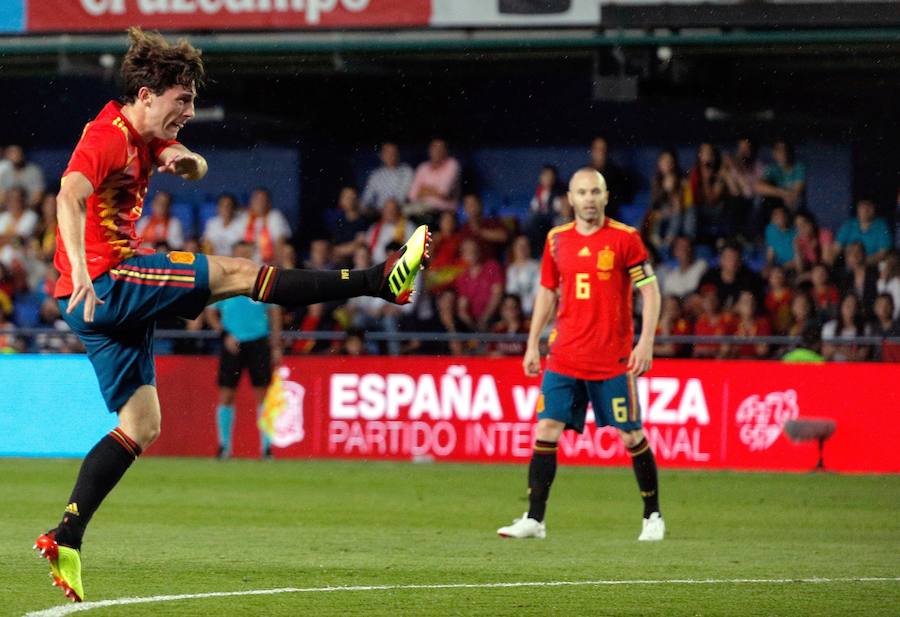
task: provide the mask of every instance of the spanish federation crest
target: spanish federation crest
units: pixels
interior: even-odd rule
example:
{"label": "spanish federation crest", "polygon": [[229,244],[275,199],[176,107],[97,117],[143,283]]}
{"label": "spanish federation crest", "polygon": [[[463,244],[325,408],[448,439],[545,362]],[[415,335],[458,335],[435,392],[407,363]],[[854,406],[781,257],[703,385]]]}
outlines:
{"label": "spanish federation crest", "polygon": [[607,246],[598,252],[597,269],[603,271],[609,271],[613,269],[614,264],[615,254],[616,253]]}
{"label": "spanish federation crest", "polygon": [[608,280],[611,276],[610,271],[614,268],[615,252],[606,246],[600,251],[599,250],[597,259],[598,279],[603,280]]}

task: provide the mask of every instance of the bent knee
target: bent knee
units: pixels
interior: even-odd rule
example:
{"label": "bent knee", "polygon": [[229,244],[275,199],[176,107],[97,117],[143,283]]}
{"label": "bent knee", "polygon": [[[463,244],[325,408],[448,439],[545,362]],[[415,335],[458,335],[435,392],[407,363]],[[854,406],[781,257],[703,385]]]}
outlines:
{"label": "bent knee", "polygon": [[237,257],[223,257],[217,256],[211,258],[213,266],[210,271],[214,276],[218,275],[225,280],[230,280],[251,278],[255,278],[259,271],[261,266],[250,259]]}
{"label": "bent knee", "polygon": [[142,444],[142,449],[145,449],[151,445],[160,436],[161,432],[161,428],[158,424],[156,426],[148,428],[144,434],[144,444]]}
{"label": "bent knee", "polygon": [[210,286],[211,294],[215,297],[227,297],[239,294],[250,294],[254,283],[261,267],[260,265],[250,259],[235,257],[209,256],[210,268]]}
{"label": "bent knee", "polygon": [[138,444],[142,450],[146,450],[161,434],[161,425],[159,421],[146,421],[137,426],[131,427],[131,431],[135,435],[130,435]]}

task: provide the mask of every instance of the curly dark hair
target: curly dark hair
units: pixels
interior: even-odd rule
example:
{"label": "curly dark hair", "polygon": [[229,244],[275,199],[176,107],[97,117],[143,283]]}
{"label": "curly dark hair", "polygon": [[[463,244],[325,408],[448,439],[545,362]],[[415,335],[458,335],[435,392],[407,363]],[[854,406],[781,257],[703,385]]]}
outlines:
{"label": "curly dark hair", "polygon": [[125,103],[131,103],[135,101],[140,88],[147,87],[155,94],[159,95],[173,86],[180,85],[189,88],[193,87],[199,89],[205,82],[205,71],[200,51],[183,39],[172,45],[156,31],[146,32],[138,27],[130,27],[127,32],[131,43],[123,61],[121,72],[123,89],[122,98]]}

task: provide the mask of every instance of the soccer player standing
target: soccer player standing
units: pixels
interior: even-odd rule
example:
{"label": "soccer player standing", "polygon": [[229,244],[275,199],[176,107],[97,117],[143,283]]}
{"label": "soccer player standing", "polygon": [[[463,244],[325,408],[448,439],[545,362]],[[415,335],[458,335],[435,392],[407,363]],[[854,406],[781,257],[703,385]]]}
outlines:
{"label": "soccer player standing", "polygon": [[[558,300],[557,323],[550,336],[550,351],[539,400],[535,443],[528,474],[529,511],[497,534],[513,538],[546,537],[545,508],[557,466],[557,443],[564,429],[583,430],[588,402],[592,404],[598,426],[615,426],[631,456],[644,507],[641,541],[662,540],[666,529],[659,510],[657,472],[654,456],[643,434],[635,378],[650,369],[655,332],[660,313],[660,292],[638,231],[604,215],[609,196],[603,175],[588,167],[575,173],[570,182],[568,196],[575,213],[575,221],[552,229],[548,234],[542,260],[541,285],[536,296],[523,367],[527,376],[537,376],[541,371],[539,340]],[[637,286],[642,298],[642,333],[633,350],[632,289]]]}
{"label": "soccer player standing", "polygon": [[293,306],[371,295],[399,304],[409,302],[415,276],[427,258],[428,228],[421,226],[403,248],[381,264],[365,270],[309,271],[263,266],[243,258],[186,253],[142,254],[135,224],[140,217],[152,169],[199,181],[207,172],[207,161],[175,140],[183,127],[193,116],[197,88],[203,83],[205,72],[200,52],[184,40],[173,46],[158,34],[129,29],[130,45],[122,65],[123,103],[109,102],[85,129],[64,173],[58,198],[58,239],[55,265],[60,273],[55,292],[63,316],[85,345],[108,409],[118,415],[119,424],[86,455],[59,526],[38,537],[35,546],[50,563],[52,579],[72,601],[84,600],[80,551],[84,530],[102,501],[134,461],[159,436],[161,412],[155,384],[153,337],[155,320],[164,317],[196,318],[207,304],[242,294],[265,303]]}

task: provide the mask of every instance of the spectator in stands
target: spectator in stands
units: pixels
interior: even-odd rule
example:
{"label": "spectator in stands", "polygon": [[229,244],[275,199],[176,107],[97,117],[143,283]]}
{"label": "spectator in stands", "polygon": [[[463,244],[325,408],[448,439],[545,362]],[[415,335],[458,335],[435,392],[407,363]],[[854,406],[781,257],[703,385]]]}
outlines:
{"label": "spectator in stands", "polygon": [[627,173],[613,161],[610,155],[610,148],[608,140],[602,136],[597,136],[591,141],[590,158],[590,166],[602,174],[605,180],[609,196],[605,212],[608,217],[615,218],[619,217],[619,207],[630,202],[633,197],[633,190]]}
{"label": "spectator in stands", "polygon": [[399,204],[407,200],[413,180],[413,170],[408,164],[401,162],[399,149],[396,143],[386,141],[380,148],[380,158],[383,164],[372,171],[366,182],[361,201],[362,209],[380,211],[388,200],[393,200]]}
{"label": "spectator in stands", "polygon": [[19,186],[13,186],[6,193],[6,210],[0,213],[0,245],[7,243],[16,238],[23,241],[34,233],[40,218],[28,205],[25,189]]}
{"label": "spectator in stands", "polygon": [[893,319],[900,318],[900,255],[896,252],[890,252],[886,256],[878,265],[879,271],[879,275],[876,283],[876,287],[879,294],[891,294],[893,301],[894,310]]}
{"label": "spectator in stands", "polygon": [[[757,301],[752,291],[742,290],[735,305],[736,321],[734,335],[747,338],[770,336],[772,332],[769,320],[764,316],[757,314]],[[769,345],[765,343],[754,343],[752,344],[740,344],[733,347],[734,351],[732,357],[743,359],[763,359],[769,355]]]}
{"label": "spectator in stands", "polygon": [[0,314],[4,315],[8,318],[12,316],[14,309],[13,299],[16,292],[16,285],[10,267],[0,260]]}
{"label": "spectator in stands", "polygon": [[[699,336],[726,336],[734,334],[736,325],[734,315],[728,310],[722,311],[718,294],[712,289],[706,289],[702,291],[703,311],[694,325],[694,335]],[[694,345],[692,356],[696,358],[724,358],[730,355],[731,346],[727,344],[709,344],[699,343]]]}
{"label": "spectator in stands", "polygon": [[874,316],[869,333],[873,336],[886,337],[900,337],[900,323],[894,316],[895,312],[895,308],[893,296],[888,293],[881,293],[876,298],[873,312]]}
{"label": "spectator in stands", "polygon": [[43,197],[46,188],[43,171],[37,164],[27,161],[22,147],[18,145],[9,145],[5,151],[5,159],[10,163],[0,168],[0,202],[2,202],[5,193],[14,187],[21,187],[25,190],[27,206],[37,206]]}
{"label": "spectator in stands", "polygon": [[253,190],[250,196],[247,211],[240,216],[236,224],[242,234],[241,240],[253,243],[256,247],[253,260],[260,262],[269,263],[278,255],[281,246],[291,238],[291,228],[284,214],[279,210],[273,208],[271,194],[267,189],[260,187]]}
{"label": "spectator in stands", "polygon": [[547,234],[554,225],[556,217],[562,212],[565,195],[565,189],[559,181],[558,170],[554,165],[546,164],[541,168],[536,189],[530,203],[528,215],[524,226],[530,242],[532,256],[541,256]]}
{"label": "spectator in stands", "polygon": [[661,288],[664,295],[670,295],[681,299],[697,290],[704,275],[709,267],[705,259],[695,259],[691,240],[686,236],[678,236],[673,241],[672,253],[678,263],[674,265],[664,265],[660,267]]}
{"label": "spectator in stands", "polygon": [[728,208],[733,214],[736,227],[740,234],[748,239],[753,239],[758,235],[761,226],[758,218],[756,186],[763,176],[764,167],[757,157],[758,153],[756,143],[748,137],[743,137],[738,140],[736,149],[734,153],[724,153],[722,160],[721,174],[726,187],[729,201]]}
{"label": "spectator in stands", "polygon": [[292,244],[284,244],[277,257],[276,265],[282,268],[288,269],[291,268],[297,268],[299,262],[296,250]]}
{"label": "spectator in stands", "polygon": [[720,252],[719,266],[706,272],[702,278],[700,285],[701,289],[708,285],[716,289],[721,306],[725,309],[730,309],[737,300],[740,290],[751,290],[757,298],[762,296],[762,283],[757,274],[752,271],[742,263],[741,251],[738,245],[731,243],[726,243]]}
{"label": "spectator in stands", "polygon": [[821,331],[821,320],[816,317],[815,306],[813,300],[808,293],[798,290],[794,292],[791,303],[791,325],[788,331],[788,335],[793,336],[800,336],[807,328],[814,328]]}
{"label": "spectator in stands", "polygon": [[56,195],[51,192],[44,195],[42,200],[40,209],[41,215],[34,232],[34,236],[39,242],[41,258],[46,261],[52,261],[55,253],[56,245],[57,211],[57,206]]}
{"label": "spectator in stands", "polygon": [[362,356],[367,354],[367,346],[365,334],[365,330],[358,328],[351,328],[346,331],[346,336],[343,344],[342,353],[348,356]]}
{"label": "spectator in stands", "polygon": [[456,213],[445,211],[440,214],[438,228],[433,234],[431,249],[431,258],[428,267],[425,271],[428,292],[436,295],[445,289],[454,285],[456,278],[466,269],[460,254],[460,246],[464,235],[457,229]]}
{"label": "spectator in stands", "polygon": [[797,233],[791,222],[786,208],[782,205],[777,205],[772,209],[770,221],[765,230],[766,260],[768,266],[777,265],[787,268],[792,268],[795,264],[795,238]]}
{"label": "spectator in stands", "polygon": [[239,206],[235,195],[224,193],[217,198],[217,214],[207,221],[203,233],[203,244],[206,252],[216,255],[230,255],[235,244],[242,239],[244,230],[238,220],[238,212]]}
{"label": "spectator in stands", "polygon": [[[368,296],[359,296],[348,299],[344,307],[348,314],[349,327],[369,331],[395,333],[398,331],[398,323],[404,307],[385,302],[382,298]],[[372,255],[368,247],[364,245],[358,247],[354,254],[353,269],[366,269],[371,267],[374,263]],[[400,353],[400,345],[398,341],[390,341],[386,344],[389,355],[396,355]],[[371,341],[367,348],[370,353],[378,353],[378,345]]]}
{"label": "spectator in stands", "polygon": [[867,346],[854,343],[839,343],[829,340],[837,337],[844,338],[862,337],[868,335],[869,331],[866,326],[859,298],[855,293],[851,292],[844,295],[841,301],[838,317],[829,321],[822,327],[823,349],[823,356],[830,361],[865,361],[869,355],[869,350]]}
{"label": "spectator in stands", "polygon": [[[468,327],[459,319],[457,310],[458,298],[454,289],[446,288],[435,295],[434,310],[423,320],[411,315],[404,318],[402,329],[406,331],[413,331],[431,333],[450,333],[469,332]],[[462,355],[466,346],[460,341],[440,341],[430,340],[426,337],[417,337],[403,343],[401,347],[402,354],[451,355]]]}
{"label": "spectator in stands", "polygon": [[811,285],[811,296],[814,308],[822,321],[834,318],[837,314],[840,297],[837,287],[831,283],[830,273],[826,265],[821,263],[814,265],[810,275]]}
{"label": "spectator in stands", "polygon": [[483,204],[479,195],[471,193],[464,195],[463,204],[466,221],[460,230],[464,238],[473,238],[480,244],[484,259],[498,259],[510,238],[509,230],[501,221],[493,217],[484,217]]}
{"label": "spectator in stands", "polygon": [[333,257],[340,267],[350,266],[357,247],[365,244],[366,231],[369,227],[369,222],[362,214],[358,193],[354,187],[346,186],[340,190],[337,207],[338,205],[339,212],[333,224],[329,230],[333,244]]}
{"label": "spectator in stands", "polygon": [[459,317],[471,330],[483,332],[488,331],[488,325],[496,315],[503,295],[504,281],[503,271],[497,261],[493,259],[483,260],[481,246],[473,237],[466,237],[461,244],[461,255],[467,269],[457,278],[455,285],[459,298]]}
{"label": "spectator in stands", "polygon": [[26,288],[29,290],[35,290],[41,283],[45,276],[48,269],[52,269],[52,257],[49,261],[43,257],[40,242],[34,235],[24,241],[22,249],[23,256],[23,261],[22,265],[25,272],[26,280]]}
{"label": "spectator in stands", "polygon": [[488,343],[486,351],[488,356],[521,356],[525,353],[527,340],[523,337],[528,335],[530,324],[523,313],[522,306],[519,296],[512,294],[505,294],[502,299],[500,311],[500,318],[491,329],[491,333],[496,334],[523,335],[522,340],[508,341],[495,341]]}
{"label": "spectator in stands", "polygon": [[414,231],[414,226],[402,213],[400,204],[395,198],[390,198],[383,205],[379,218],[367,229],[364,245],[368,247],[372,257],[373,263],[379,263],[386,260],[388,253],[386,249],[387,245],[396,242],[403,243]]}
{"label": "spectator in stands", "polygon": [[689,347],[682,343],[659,343],[659,336],[684,336],[692,334],[692,327],[690,321],[683,312],[681,300],[677,296],[671,295],[664,295],[662,302],[661,313],[656,332],[657,337],[653,352],[655,357],[684,357]]}
{"label": "spectator in stands", "polygon": [[144,217],[139,220],[136,228],[138,235],[143,238],[144,246],[154,246],[160,242],[165,242],[170,248],[178,250],[182,248],[184,241],[184,233],[181,221],[170,213],[173,199],[171,194],[165,191],[157,191],[151,202],[151,213],[149,217]]}
{"label": "spectator in stands", "polygon": [[460,166],[457,160],[449,155],[446,141],[440,138],[435,138],[430,143],[428,151],[429,160],[422,163],[417,167],[408,195],[409,201],[416,206],[410,208],[410,214],[424,214],[456,210],[460,183]]}
{"label": "spectator in stands", "polygon": [[883,258],[891,247],[891,241],[889,229],[884,219],[876,216],[875,205],[871,200],[859,200],[856,206],[856,216],[845,221],[840,227],[832,249],[832,263],[843,248],[854,242],[861,242],[865,249],[867,265],[875,265]]}
{"label": "spectator in stands", "polygon": [[861,312],[868,312],[873,305],[877,292],[877,286],[878,272],[875,266],[868,265],[864,245],[857,240],[848,244],[844,250],[844,269],[839,271],[836,276],[838,289],[842,297],[850,293],[855,294],[862,303]]}
{"label": "spectator in stands", "polygon": [[59,322],[68,329],[64,321],[61,320],[61,315],[59,307],[54,295],[55,286],[59,276],[58,271],[54,268],[48,268],[45,272],[43,280],[34,289],[35,296],[40,300],[39,317],[39,322],[44,325],[54,325]]}
{"label": "spectator in stands", "polygon": [[801,212],[796,215],[794,222],[796,233],[793,243],[795,260],[794,269],[799,275],[809,271],[814,265],[822,262],[825,256],[830,256],[831,246],[833,239],[833,233],[827,228],[819,228],[815,220],[809,213]]}
{"label": "spectator in stands", "polygon": [[191,236],[186,238],[182,248],[182,250],[192,253],[201,253],[202,251],[201,243],[199,238],[195,236]]}
{"label": "spectator in stands", "polygon": [[773,333],[780,335],[787,335],[791,325],[791,304],[793,297],[793,290],[788,286],[784,269],[778,266],[774,266],[769,269],[768,276],[768,288],[764,301],[764,305]]}
{"label": "spectator in stands", "polygon": [[765,199],[766,207],[764,213],[777,204],[783,205],[793,214],[805,209],[806,170],[803,163],[796,161],[794,146],[786,140],[780,139],[773,144],[772,152],[774,163],[766,167],[762,177],[756,184],[756,192]]}
{"label": "spectator in stands", "polygon": [[530,316],[532,312],[535,296],[540,282],[540,262],[531,257],[531,248],[528,236],[520,235],[514,239],[510,252],[510,257],[506,269],[506,278],[505,291],[507,295],[514,295],[519,299],[524,314]]}
{"label": "spectator in stands", "polygon": [[23,337],[17,336],[16,331],[16,326],[8,320],[7,314],[2,310],[0,310],[0,354],[24,353],[27,349],[27,343]]}
{"label": "spectator in stands", "polygon": [[[870,326],[869,335],[886,338],[895,338],[900,337],[900,321],[894,316],[896,311],[893,296],[888,293],[881,293],[876,299],[874,310],[874,318]],[[900,358],[900,347],[896,342],[883,341],[881,345],[876,347],[873,359],[882,361],[897,362]]]}
{"label": "spectator in stands", "polygon": [[332,245],[331,240],[320,238],[311,241],[309,251],[309,258],[304,262],[303,267],[307,269],[318,270],[327,270],[336,268],[332,256]]}
{"label": "spectator in stands", "polygon": [[28,292],[28,258],[26,250],[26,240],[33,232],[37,222],[37,215],[32,211],[27,209],[24,190],[19,187],[15,187],[8,192],[7,199],[8,210],[0,215],[0,261],[5,267],[5,284],[8,288],[10,298],[21,292]]}
{"label": "spectator in stands", "polygon": [[676,237],[680,235],[692,238],[696,235],[696,209],[684,205],[684,187],[683,174],[677,162],[677,156],[674,150],[663,150],[658,157],[656,171],[651,181],[651,199],[650,206],[642,226],[645,243],[654,250],[660,260],[667,260],[671,255],[671,248]]}
{"label": "spectator in stands", "polygon": [[689,172],[684,202],[685,208],[694,208],[696,213],[698,237],[705,243],[715,244],[718,239],[729,237],[732,233],[731,213],[726,210],[727,188],[720,175],[721,157],[719,150],[709,143],[704,141],[699,147],[695,164]]}
{"label": "spectator in stands", "polygon": [[782,358],[783,362],[798,363],[823,363],[826,359],[819,353],[821,349],[821,332],[819,328],[815,327],[805,328],[801,335],[801,342],[797,347],[784,354]]}
{"label": "spectator in stands", "polygon": [[556,226],[566,224],[574,221],[574,210],[568,199],[568,195],[563,195],[561,201],[561,209],[559,214],[554,219],[554,225]]}

